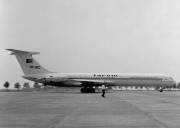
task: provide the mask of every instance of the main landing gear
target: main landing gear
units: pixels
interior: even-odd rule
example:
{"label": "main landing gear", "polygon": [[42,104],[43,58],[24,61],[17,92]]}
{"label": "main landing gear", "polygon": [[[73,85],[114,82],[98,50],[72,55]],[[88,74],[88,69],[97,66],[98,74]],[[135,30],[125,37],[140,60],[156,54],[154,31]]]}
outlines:
{"label": "main landing gear", "polygon": [[85,87],[87,88],[83,87],[85,88],[81,88],[81,92],[84,93],[95,93],[95,89],[93,88],[89,88]]}
{"label": "main landing gear", "polygon": [[159,88],[159,92],[163,92],[164,91],[162,87],[160,90]]}
{"label": "main landing gear", "polygon": [[164,90],[164,88],[162,87],[158,87],[156,88],[159,92],[163,92]]}

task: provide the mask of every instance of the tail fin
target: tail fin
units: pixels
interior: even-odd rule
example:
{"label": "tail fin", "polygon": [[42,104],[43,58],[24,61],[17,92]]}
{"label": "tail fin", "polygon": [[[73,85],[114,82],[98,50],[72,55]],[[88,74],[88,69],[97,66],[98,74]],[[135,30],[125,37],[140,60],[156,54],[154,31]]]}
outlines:
{"label": "tail fin", "polygon": [[23,51],[12,49],[5,49],[10,51],[12,52],[11,55],[15,55],[25,75],[33,75],[53,73],[53,72],[47,70],[38,63],[32,56],[32,55],[41,54],[37,52],[31,52]]}

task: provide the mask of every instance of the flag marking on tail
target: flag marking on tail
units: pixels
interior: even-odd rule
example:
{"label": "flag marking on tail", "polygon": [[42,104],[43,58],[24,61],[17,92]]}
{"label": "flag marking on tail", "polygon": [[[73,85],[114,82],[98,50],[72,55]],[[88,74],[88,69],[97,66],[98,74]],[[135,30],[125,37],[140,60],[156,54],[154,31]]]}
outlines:
{"label": "flag marking on tail", "polygon": [[26,63],[33,63],[33,59],[26,59]]}

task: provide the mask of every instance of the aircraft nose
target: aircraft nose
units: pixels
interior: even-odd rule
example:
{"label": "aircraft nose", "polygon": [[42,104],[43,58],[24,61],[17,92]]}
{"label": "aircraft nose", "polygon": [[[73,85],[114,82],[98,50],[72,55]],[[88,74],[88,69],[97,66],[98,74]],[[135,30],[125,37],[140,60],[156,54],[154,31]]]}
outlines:
{"label": "aircraft nose", "polygon": [[172,81],[175,83],[173,84],[177,86],[177,82],[176,81]]}

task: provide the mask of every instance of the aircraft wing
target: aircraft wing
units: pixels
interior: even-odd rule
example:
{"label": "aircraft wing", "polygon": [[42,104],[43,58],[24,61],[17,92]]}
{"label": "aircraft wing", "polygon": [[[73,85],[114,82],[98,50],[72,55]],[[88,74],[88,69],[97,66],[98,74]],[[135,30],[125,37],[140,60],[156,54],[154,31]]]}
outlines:
{"label": "aircraft wing", "polygon": [[77,82],[87,83],[100,84],[100,85],[105,84],[108,86],[108,85],[111,86],[109,85],[113,86],[114,82],[113,81],[103,80],[96,80],[82,79],[70,79]]}
{"label": "aircraft wing", "polygon": [[58,79],[54,77],[43,77],[39,78],[27,77],[22,77],[24,78],[34,80],[38,80],[46,82],[48,82],[61,83],[66,82],[79,83],[87,85],[85,84],[93,84],[95,86],[102,86],[100,85],[105,84],[107,86],[114,86],[114,82],[109,80],[103,80],[99,79],[101,80],[96,79],[98,80],[94,79],[65,79],[67,78],[62,79]]}

